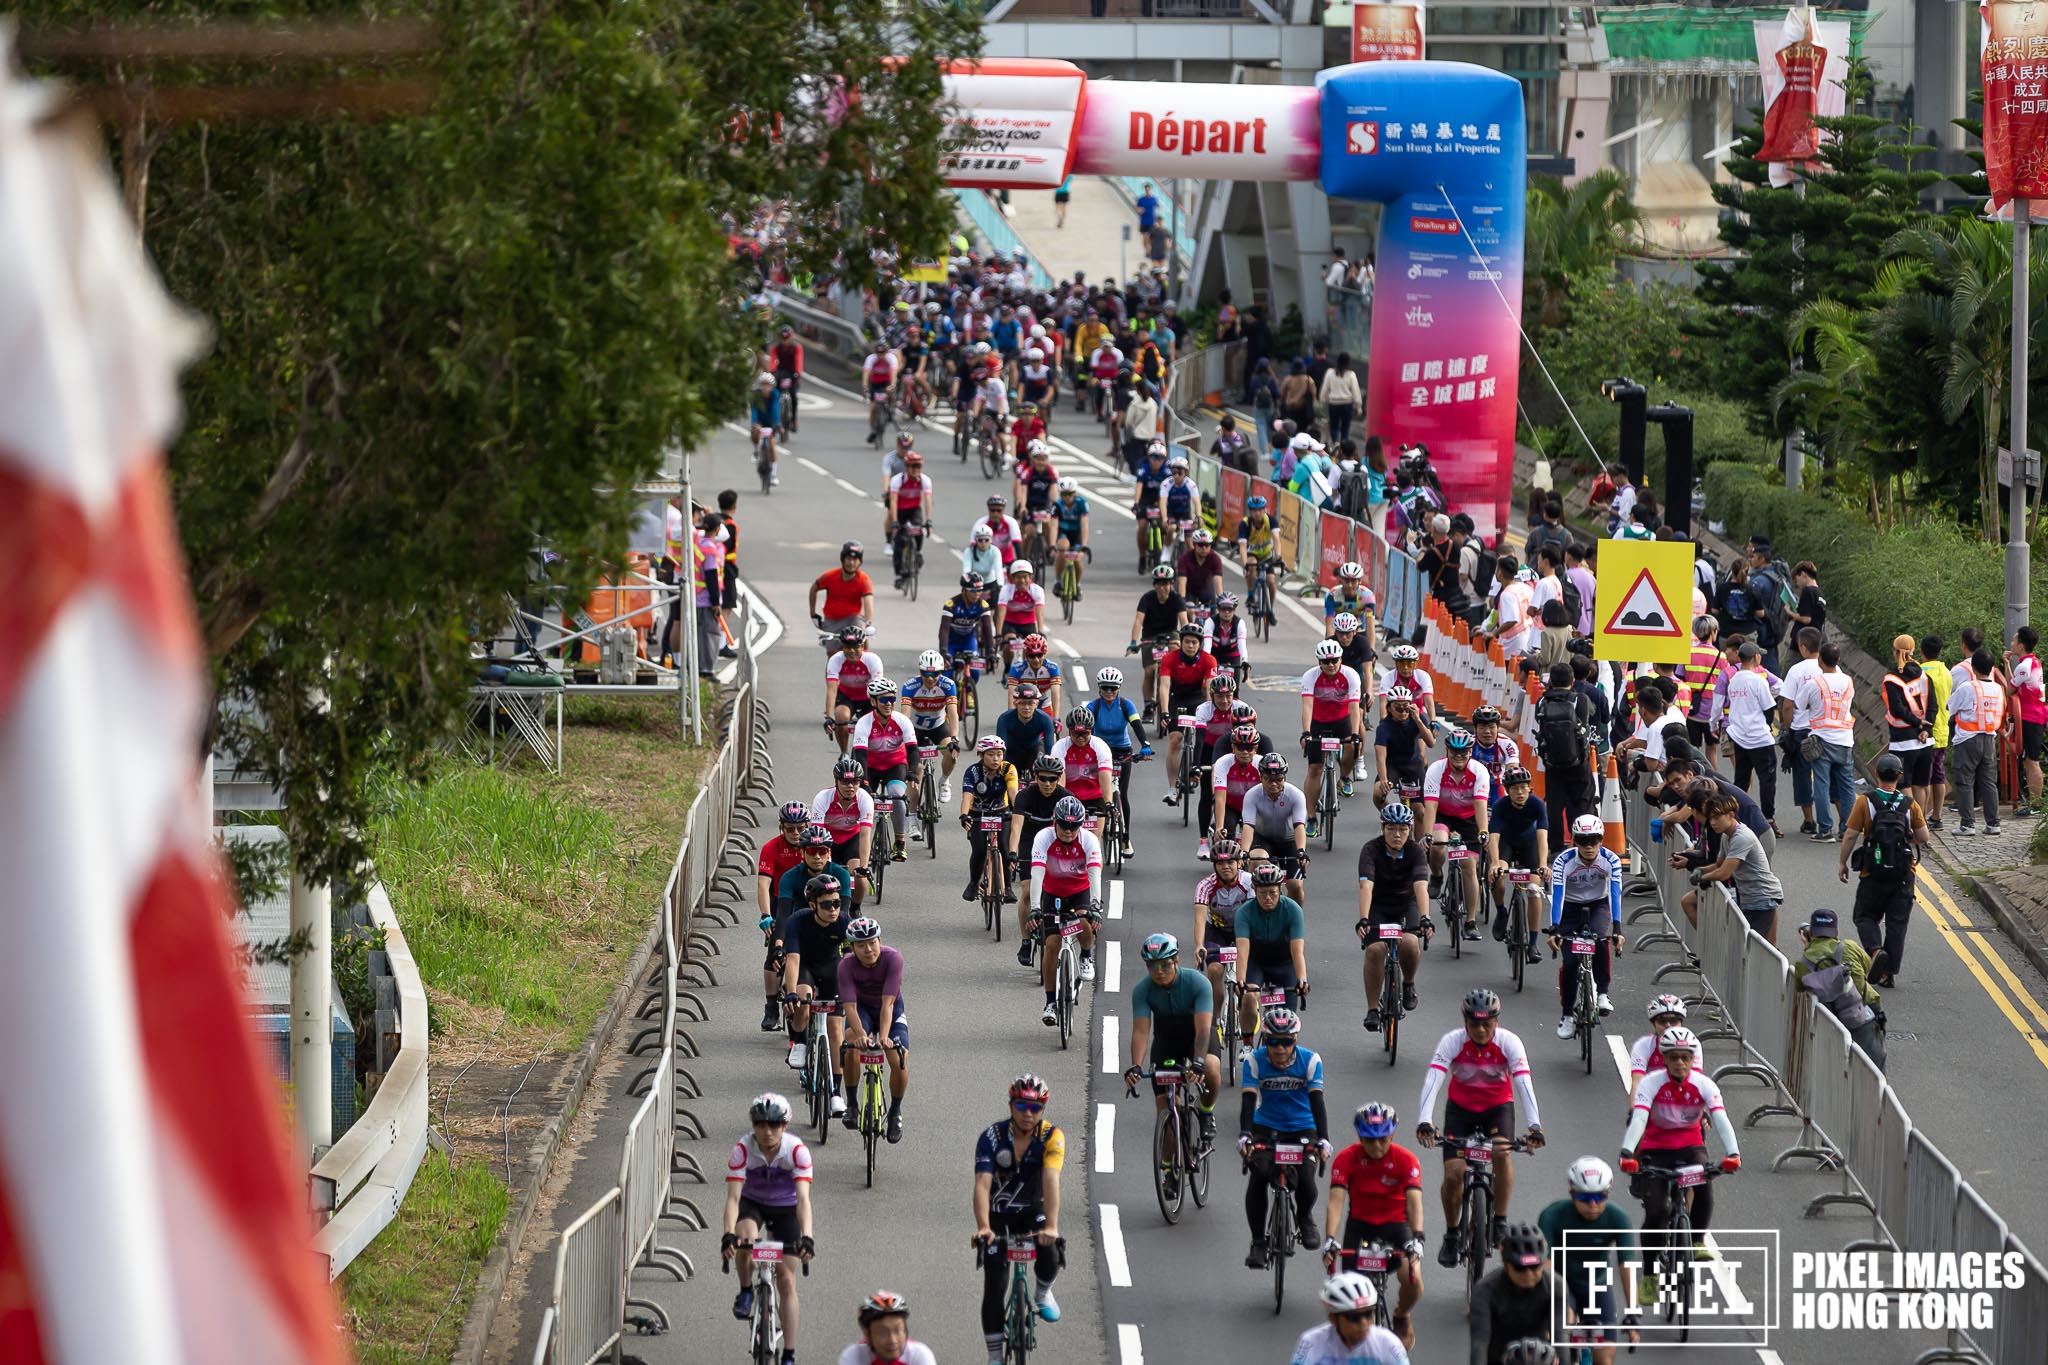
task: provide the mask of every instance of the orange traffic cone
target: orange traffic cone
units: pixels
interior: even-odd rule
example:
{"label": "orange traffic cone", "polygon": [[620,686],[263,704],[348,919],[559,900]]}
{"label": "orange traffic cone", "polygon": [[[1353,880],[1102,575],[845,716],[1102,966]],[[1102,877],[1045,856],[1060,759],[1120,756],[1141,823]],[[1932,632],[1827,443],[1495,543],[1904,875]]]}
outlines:
{"label": "orange traffic cone", "polygon": [[1603,846],[1614,853],[1626,868],[1628,861],[1628,852],[1616,762],[1611,752],[1605,762],[1600,810],[1603,827]]}

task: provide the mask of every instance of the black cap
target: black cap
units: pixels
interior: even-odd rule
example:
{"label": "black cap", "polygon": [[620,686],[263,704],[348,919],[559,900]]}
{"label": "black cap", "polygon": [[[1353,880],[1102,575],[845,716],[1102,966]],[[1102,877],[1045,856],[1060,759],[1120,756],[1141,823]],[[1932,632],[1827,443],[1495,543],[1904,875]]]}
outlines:
{"label": "black cap", "polygon": [[1807,926],[1811,935],[1823,937],[1835,937],[1838,932],[1838,922],[1836,911],[1823,908],[1813,911]]}
{"label": "black cap", "polygon": [[1902,760],[1894,753],[1888,752],[1877,757],[1874,765],[1875,773],[1882,778],[1896,778],[1903,775],[1904,767]]}

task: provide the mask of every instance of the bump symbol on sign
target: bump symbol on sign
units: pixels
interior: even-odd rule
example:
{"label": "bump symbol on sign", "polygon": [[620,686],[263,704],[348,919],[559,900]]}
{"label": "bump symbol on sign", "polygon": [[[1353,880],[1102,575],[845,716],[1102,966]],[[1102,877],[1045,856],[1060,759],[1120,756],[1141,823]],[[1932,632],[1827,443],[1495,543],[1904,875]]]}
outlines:
{"label": "bump symbol on sign", "polygon": [[1663,599],[1649,570],[1644,568],[1637,576],[1614,615],[1605,626],[1606,633],[1620,635],[1672,637],[1680,634],[1672,612]]}

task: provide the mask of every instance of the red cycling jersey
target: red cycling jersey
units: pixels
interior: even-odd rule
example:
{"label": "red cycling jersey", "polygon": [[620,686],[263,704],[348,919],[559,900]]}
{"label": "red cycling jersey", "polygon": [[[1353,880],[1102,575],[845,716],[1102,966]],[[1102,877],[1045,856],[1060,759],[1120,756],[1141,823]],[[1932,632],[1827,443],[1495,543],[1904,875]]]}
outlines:
{"label": "red cycling jersey", "polygon": [[1161,676],[1168,680],[1170,690],[1177,692],[1189,692],[1200,688],[1219,671],[1213,655],[1201,651],[1190,657],[1184,650],[1176,649],[1158,656],[1158,668]]}
{"label": "red cycling jersey", "polygon": [[1348,718],[1350,704],[1359,700],[1361,695],[1361,682],[1356,670],[1341,664],[1335,673],[1326,673],[1319,665],[1305,672],[1301,680],[1301,696],[1312,698],[1312,719],[1317,722],[1333,722]]}
{"label": "red cycling jersey", "polygon": [[1702,1124],[1707,1115],[1724,1109],[1721,1091],[1712,1079],[1695,1071],[1683,1082],[1672,1081],[1667,1071],[1649,1071],[1635,1086],[1633,1109],[1648,1114],[1648,1124],[1640,1143],[1640,1150],[1686,1149],[1705,1145]]}
{"label": "red cycling jersey", "polygon": [[1091,734],[1085,742],[1079,744],[1071,737],[1060,740],[1052,749],[1052,756],[1065,765],[1065,785],[1071,794],[1085,802],[1099,799],[1106,795],[1102,782],[1102,770],[1113,770],[1113,759],[1107,744]]}
{"label": "red cycling jersey", "polygon": [[1468,761],[1463,774],[1452,771],[1446,758],[1432,763],[1426,773],[1423,790],[1424,800],[1436,800],[1438,814],[1464,820],[1475,819],[1477,806],[1489,802],[1491,787],[1490,775],[1483,764]]}
{"label": "red cycling jersey", "polygon": [[782,876],[801,861],[800,847],[779,834],[763,845],[757,858],[757,875],[769,878],[771,887],[779,885]]}
{"label": "red cycling jersey", "polygon": [[1345,1188],[1348,1199],[1347,1218],[1358,1222],[1379,1224],[1400,1223],[1407,1219],[1406,1191],[1421,1188],[1422,1174],[1419,1160],[1403,1146],[1390,1143],[1385,1154],[1376,1160],[1367,1156],[1362,1143],[1353,1143],[1338,1154],[1331,1169],[1331,1186]]}
{"label": "red cycling jersey", "polygon": [[910,742],[911,722],[898,713],[885,717],[876,712],[871,712],[861,718],[854,731],[850,746],[857,756],[864,752],[867,765],[872,769],[887,769],[906,761],[906,745]]}
{"label": "red cycling jersey", "polygon": [[1256,770],[1256,758],[1248,762],[1241,762],[1234,750],[1221,758],[1212,766],[1212,788],[1224,800],[1227,810],[1239,810],[1247,792],[1259,785],[1260,780]]}
{"label": "red cycling jersey", "polygon": [[1102,863],[1100,847],[1095,835],[1084,829],[1070,842],[1061,842],[1054,828],[1046,828],[1037,835],[1032,852],[1032,872],[1042,875],[1042,888],[1045,893],[1062,898],[1083,896],[1091,892],[1090,871],[1100,869]]}

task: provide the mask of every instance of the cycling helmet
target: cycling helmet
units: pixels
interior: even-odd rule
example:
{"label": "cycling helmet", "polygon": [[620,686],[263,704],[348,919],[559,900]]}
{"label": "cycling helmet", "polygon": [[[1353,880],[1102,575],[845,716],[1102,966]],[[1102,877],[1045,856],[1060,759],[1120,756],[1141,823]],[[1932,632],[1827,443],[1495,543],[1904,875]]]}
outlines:
{"label": "cycling helmet", "polygon": [[1322,1302],[1331,1313],[1370,1312],[1376,1307],[1378,1296],[1371,1279],[1355,1271],[1345,1271],[1332,1276],[1324,1283],[1319,1295]]}
{"label": "cycling helmet", "polygon": [[1206,546],[1213,543],[1213,535],[1205,529],[1198,528],[1190,535],[1190,544],[1196,546]]}
{"label": "cycling helmet", "polygon": [[900,431],[896,437],[896,445],[902,449],[907,449],[912,445],[913,439],[910,433]]}
{"label": "cycling helmet", "polygon": [[782,806],[779,813],[780,824],[803,826],[808,825],[810,820],[809,807],[801,801],[789,801]]}
{"label": "cycling helmet", "polygon": [[1498,1019],[1501,1009],[1500,997],[1490,988],[1480,987],[1472,990],[1464,997],[1461,1007],[1463,1016],[1468,1020],[1484,1018]]}
{"label": "cycling helmet", "polygon": [[1140,954],[1143,960],[1149,962],[1175,960],[1178,956],[1178,942],[1172,934],[1161,932],[1148,936],[1141,945]]}
{"label": "cycling helmet", "polygon": [[1504,788],[1519,784],[1528,784],[1532,782],[1532,775],[1528,769],[1519,765],[1509,767],[1502,773],[1501,784]]}
{"label": "cycling helmet", "polygon": [[1200,625],[1191,621],[1182,624],[1177,631],[1178,638],[1184,640],[1190,637],[1200,639],[1203,633]]}
{"label": "cycling helmet", "polygon": [[[864,1301],[858,1311],[858,1325],[864,1329],[879,1319],[894,1316],[907,1317],[910,1310],[907,1299],[902,1295],[886,1290],[878,1290]],[[937,305],[926,305],[931,309]]]}
{"label": "cycling helmet", "polygon": [[1265,1035],[1270,1039],[1282,1037],[1292,1040],[1300,1033],[1300,1020],[1295,1011],[1284,1006],[1275,1006],[1264,1014],[1262,1026]]}
{"label": "cycling helmet", "polygon": [[1256,709],[1248,702],[1240,700],[1232,703],[1230,711],[1230,718],[1234,724],[1243,724],[1254,723],[1257,718]]}
{"label": "cycling helmet", "polygon": [[838,639],[842,648],[853,648],[861,646],[865,641],[866,637],[862,629],[858,627],[847,627],[840,632]]}
{"label": "cycling helmet", "polygon": [[860,781],[865,775],[865,768],[859,760],[845,755],[835,763],[832,773],[834,780],[847,780]]}
{"label": "cycling helmet", "polygon": [[1009,1087],[1008,1097],[1013,1103],[1019,1100],[1031,1100],[1043,1104],[1048,1103],[1050,1094],[1049,1085],[1036,1075],[1027,1073],[1016,1078]]}
{"label": "cycling helmet", "polygon": [[[1044,325],[1034,324],[1029,332],[1030,338],[1042,340],[1048,336]],[[1034,347],[1029,354],[1035,358],[1041,356],[1042,352]]]}
{"label": "cycling helmet", "polygon": [[807,902],[827,894],[839,894],[842,890],[841,884],[836,876],[829,874],[821,874],[805,880],[804,895]]}
{"label": "cycling helmet", "polygon": [[864,549],[859,541],[852,540],[843,543],[840,554],[842,558],[849,556],[864,558]]}
{"label": "cycling helmet", "polygon": [[1047,754],[1040,756],[1032,762],[1031,769],[1034,776],[1052,776],[1056,777],[1064,775],[1064,764],[1059,760]]}
{"label": "cycling helmet", "polygon": [[1419,651],[1411,644],[1404,643],[1395,645],[1390,652],[1391,658],[1396,662],[1415,662],[1420,658]]}
{"label": "cycling helmet", "polygon": [[894,701],[900,693],[897,684],[887,679],[876,679],[869,684],[868,695],[871,701],[886,700]]}
{"label": "cycling helmet", "polygon": [[1288,764],[1285,756],[1276,752],[1263,755],[1256,766],[1262,778],[1285,777],[1288,771]]}
{"label": "cycling helmet", "polygon": [[1333,619],[1333,629],[1339,633],[1348,633],[1357,631],[1361,627],[1361,623],[1356,616],[1348,612],[1341,612]]}
{"label": "cycling helmet", "polygon": [[1147,454],[1166,454],[1167,445],[1164,439],[1155,436],[1148,447]]}
{"label": "cycling helmet", "polygon": [[1388,804],[1381,812],[1382,825],[1412,826],[1414,819],[1413,812],[1404,804],[1397,802]]}
{"label": "cycling helmet", "polygon": [[1658,1049],[1660,1053],[1671,1053],[1680,1052],[1691,1054],[1699,1047],[1699,1039],[1690,1029],[1683,1026],[1674,1026],[1665,1030],[1658,1039]]}
{"label": "cycling helmet", "polygon": [[1218,594],[1214,601],[1214,608],[1217,613],[1233,611],[1239,606],[1238,598],[1232,593],[1225,592]]}
{"label": "cycling helmet", "polygon": [[1187,457],[1175,453],[1169,460],[1169,470],[1185,470],[1190,466]]}
{"label": "cycling helmet", "polygon": [[1073,828],[1080,826],[1086,818],[1086,809],[1078,798],[1069,795],[1061,797],[1056,803],[1054,810],[1054,823],[1062,827]]}
{"label": "cycling helmet", "polygon": [[[1044,357],[1044,352],[1037,347],[1033,347],[1026,352],[1026,360],[1033,362],[1043,361]],[[1042,329],[1038,329],[1042,333]]]}
{"label": "cycling helmet", "polygon": [[1233,839],[1224,838],[1212,842],[1210,852],[1211,862],[1237,861],[1242,859],[1243,851]]}
{"label": "cycling helmet", "polygon": [[976,750],[978,754],[1001,753],[1006,752],[1006,747],[1003,741],[993,735],[984,735],[976,743]]}
{"label": "cycling helmet", "polygon": [[1387,1138],[1394,1135],[1398,1127],[1398,1117],[1393,1107],[1377,1102],[1368,1102],[1356,1111],[1354,1117],[1354,1129],[1361,1139]]}
{"label": "cycling helmet", "polygon": [[1503,1350],[1502,1365],[1555,1365],[1555,1351],[1549,1343],[1540,1338],[1528,1337],[1510,1342]]}
{"label": "cycling helmet", "polygon": [[1059,481],[1057,487],[1060,494],[1070,494],[1078,492],[1079,488],[1078,482],[1070,477],[1062,477]]}
{"label": "cycling helmet", "polygon": [[907,447],[907,437],[900,443],[906,447],[902,456],[907,469],[913,469],[922,465],[924,458],[921,453]]}
{"label": "cycling helmet", "polygon": [[1341,580],[1351,581],[1362,580],[1364,573],[1362,566],[1354,561],[1346,561],[1340,565],[1337,571],[1337,577]]}
{"label": "cycling helmet", "polygon": [[1471,751],[1475,741],[1469,732],[1461,728],[1453,728],[1446,737],[1446,748],[1448,752],[1457,753]]}
{"label": "cycling helmet", "polygon": [[1037,701],[1042,698],[1039,690],[1033,683],[1021,683],[1015,690],[1014,697],[1016,701]]}
{"label": "cycling helmet", "polygon": [[1021,558],[1012,562],[1007,571],[1012,578],[1021,577],[1032,577],[1035,571],[1032,564],[1027,560]]}
{"label": "cycling helmet", "polygon": [[761,373],[755,380],[756,387],[766,389],[774,388],[775,381],[773,376],[766,373]]}
{"label": "cycling helmet", "polygon": [[828,827],[822,824],[806,825],[798,842],[801,850],[808,850],[818,848],[830,850],[835,842],[832,832]]}
{"label": "cycling helmet", "polygon": [[1065,723],[1069,732],[1093,732],[1093,715],[1084,707],[1076,707],[1068,713]]}
{"label": "cycling helmet", "polygon": [[1414,702],[1416,694],[1410,689],[1399,685],[1389,686],[1383,695],[1385,701],[1389,703],[1410,704]]}
{"label": "cycling helmet", "polygon": [[767,1092],[756,1096],[750,1103],[749,1112],[751,1121],[785,1125],[789,1123],[792,1115],[792,1109],[786,1098],[777,1093]]}
{"label": "cycling helmet", "polygon": [[[1049,446],[1041,439],[1032,439],[1026,447],[1026,456],[1034,459],[1044,457],[1049,457]],[[1036,404],[1026,403],[1026,409],[1035,410]]]}
{"label": "cycling helmet", "polygon": [[[985,525],[976,527],[971,534],[972,543],[985,545],[993,543],[993,529]],[[972,587],[986,587],[979,574],[968,574],[963,577],[962,586],[966,587],[970,586],[967,580],[974,580]]]}
{"label": "cycling helmet", "polygon": [[1252,873],[1252,880],[1254,887],[1266,887],[1283,885],[1285,878],[1282,869],[1274,863],[1261,863]]}
{"label": "cycling helmet", "polygon": [[1254,725],[1243,724],[1233,727],[1231,734],[1231,742],[1234,747],[1255,748],[1259,741],[1260,733]]}
{"label": "cycling helmet", "polygon": [[1024,637],[1023,648],[1027,654],[1043,654],[1047,652],[1049,646],[1045,637],[1041,634],[1035,632]]}
{"label": "cycling helmet", "polygon": [[1224,695],[1234,694],[1237,690],[1237,685],[1234,675],[1227,673],[1219,673],[1211,678],[1209,682],[1209,688],[1212,692]]}
{"label": "cycling helmet", "polygon": [[1268,504],[1266,498],[1255,496],[1247,501],[1247,511],[1256,512],[1265,510]]}
{"label": "cycling helmet", "polygon": [[1575,818],[1572,823],[1571,831],[1574,842],[1597,841],[1604,837],[1604,825],[1598,815],[1586,814]]}
{"label": "cycling helmet", "polygon": [[1482,724],[1493,724],[1498,725],[1502,719],[1502,713],[1492,705],[1482,705],[1473,711],[1471,718],[1472,723],[1475,727]]}
{"label": "cycling helmet", "polygon": [[1610,1190],[1613,1178],[1612,1170],[1604,1160],[1593,1156],[1583,1156],[1570,1163],[1567,1172],[1568,1187],[1572,1194],[1605,1194]]}
{"label": "cycling helmet", "polygon": [[1175,575],[1172,566],[1161,564],[1155,566],[1152,571],[1151,576],[1154,583],[1164,582],[1169,584],[1174,581]]}
{"label": "cycling helmet", "polygon": [[1515,1268],[1540,1267],[1547,1259],[1547,1247],[1541,1232],[1533,1226],[1525,1223],[1517,1223],[1507,1227],[1500,1243],[1500,1248],[1503,1264]]}
{"label": "cycling helmet", "polygon": [[942,655],[934,650],[927,650],[920,654],[917,660],[917,670],[922,673],[934,673],[943,671],[945,667],[945,661]]}
{"label": "cycling helmet", "polygon": [[1333,640],[1325,640],[1318,643],[1314,649],[1314,656],[1319,661],[1341,661],[1343,654],[1343,647]]}
{"label": "cycling helmet", "polygon": [[846,939],[850,942],[867,942],[879,939],[880,935],[879,923],[871,917],[863,916],[853,920],[846,928]]}
{"label": "cycling helmet", "polygon": [[1121,688],[1124,680],[1120,670],[1113,667],[1105,667],[1098,671],[1096,678],[1096,684],[1098,688]]}
{"label": "cycling helmet", "polygon": [[990,494],[986,500],[986,505],[992,509],[1001,509],[1007,506],[1007,499],[1002,494]]}
{"label": "cycling helmet", "polygon": [[1687,1010],[1683,1000],[1674,994],[1665,993],[1655,996],[1648,1003],[1646,1010],[1647,1017],[1653,1021],[1663,1015],[1676,1015],[1682,1020],[1687,1016]]}

